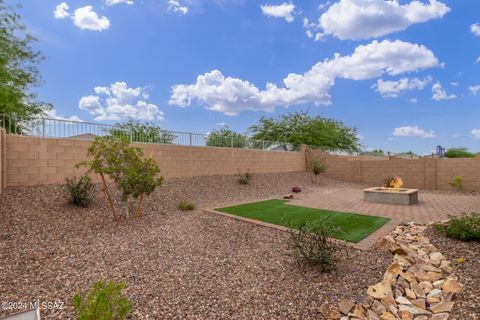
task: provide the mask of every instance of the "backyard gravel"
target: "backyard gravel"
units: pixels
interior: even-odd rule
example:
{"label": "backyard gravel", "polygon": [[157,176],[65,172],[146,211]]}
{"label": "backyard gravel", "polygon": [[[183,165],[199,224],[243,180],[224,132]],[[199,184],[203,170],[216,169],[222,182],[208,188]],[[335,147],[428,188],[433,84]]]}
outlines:
{"label": "backyard gravel", "polygon": [[[465,286],[460,294],[459,299],[455,304],[454,310],[451,314],[453,320],[476,319],[480,319],[480,242],[476,241],[467,242],[449,238],[438,232],[431,227],[426,232],[432,244],[436,246],[451,262],[459,282]],[[464,262],[457,261],[458,258],[465,258]]]}
{"label": "backyard gravel", "polygon": [[[337,273],[322,274],[312,267],[297,265],[287,252],[288,235],[283,232],[203,212],[202,208],[211,208],[249,201],[278,197],[290,192],[292,185],[300,185],[305,192],[311,192],[323,185],[312,185],[308,173],[290,173],[286,174],[256,174],[250,185],[238,185],[234,176],[208,177],[169,180],[148,198],[145,204],[143,217],[114,223],[101,193],[92,206],[84,209],[70,206],[61,186],[40,186],[7,189],[0,197],[0,302],[31,301],[38,299],[42,302],[60,302],[65,304],[62,309],[42,310],[46,319],[73,319],[75,314],[71,305],[73,294],[78,291],[85,292],[96,279],[120,280],[126,283],[125,292],[135,304],[131,319],[321,319],[319,307],[325,301],[353,298],[365,292],[368,286],[379,281],[392,258],[389,253],[377,251],[359,251],[352,249],[349,255],[341,260]],[[175,205],[180,199],[195,202],[198,209],[188,212],[179,211]],[[467,290],[479,290],[478,281],[472,278],[478,274],[478,264],[474,270],[465,269],[463,277],[471,271],[470,280],[462,280],[468,287],[469,282],[475,286]],[[475,257],[465,244],[462,248],[469,264]],[[12,312],[7,310],[0,310],[0,315]],[[441,242],[449,249],[451,243]]]}

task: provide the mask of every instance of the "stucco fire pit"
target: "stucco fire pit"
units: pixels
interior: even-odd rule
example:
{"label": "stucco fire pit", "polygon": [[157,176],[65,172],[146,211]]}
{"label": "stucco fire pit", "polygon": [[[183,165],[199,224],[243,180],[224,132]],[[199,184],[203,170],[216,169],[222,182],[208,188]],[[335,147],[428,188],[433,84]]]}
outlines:
{"label": "stucco fire pit", "polygon": [[393,188],[377,187],[372,188],[364,189],[364,200],[368,202],[382,203],[389,204],[406,205],[410,205],[418,203],[418,189]]}

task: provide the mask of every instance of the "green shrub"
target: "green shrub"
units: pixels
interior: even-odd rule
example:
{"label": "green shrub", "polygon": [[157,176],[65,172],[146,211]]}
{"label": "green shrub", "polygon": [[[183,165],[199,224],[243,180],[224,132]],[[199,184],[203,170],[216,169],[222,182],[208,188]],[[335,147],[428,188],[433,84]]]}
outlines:
{"label": "green shrub", "polygon": [[318,158],[314,160],[313,159],[311,168],[314,175],[316,176],[321,173],[325,172],[326,168],[326,166],[325,162],[323,158]]}
{"label": "green shrub", "polygon": [[445,153],[445,157],[450,158],[468,158],[475,157],[475,154],[472,153],[468,151],[468,149],[464,147],[459,147],[461,148],[449,148]]}
{"label": "green shrub", "polygon": [[434,227],[439,231],[443,233],[448,237],[466,241],[480,241],[480,213],[472,213],[470,214],[463,214],[461,217],[451,216],[449,222],[445,224],[438,224]]}
{"label": "green shrub", "polygon": [[64,187],[68,193],[70,198],[70,202],[75,205],[83,207],[87,207],[93,200],[95,196],[95,185],[91,182],[91,178],[87,175],[83,175],[78,179],[75,177],[71,178],[67,178],[66,177]]}
{"label": "green shrub", "polygon": [[454,188],[458,190],[459,191],[463,191],[463,178],[460,176],[456,176],[450,183],[449,181],[449,185]]}
{"label": "green shrub", "polygon": [[318,266],[321,272],[328,272],[336,269],[336,264],[338,259],[337,252],[344,245],[340,242],[332,238],[341,231],[340,228],[336,227],[331,223],[329,218],[323,216],[317,221],[313,222],[307,221],[299,226],[293,226],[290,232],[289,247],[294,257],[300,262],[306,262],[313,265]]}
{"label": "green shrub", "polygon": [[177,207],[179,210],[186,211],[193,210],[197,207],[196,206],[195,204],[184,200],[177,203]]}
{"label": "green shrub", "polygon": [[243,184],[245,185],[249,184],[252,178],[253,178],[253,174],[249,172],[249,170],[245,171],[247,172],[242,173],[238,173],[237,176],[237,180],[239,184]]}
{"label": "green shrub", "polygon": [[73,305],[78,314],[77,320],[119,320],[126,319],[133,306],[129,299],[121,292],[124,287],[124,283],[111,282],[97,281],[88,294],[84,295],[77,293],[73,299]]}

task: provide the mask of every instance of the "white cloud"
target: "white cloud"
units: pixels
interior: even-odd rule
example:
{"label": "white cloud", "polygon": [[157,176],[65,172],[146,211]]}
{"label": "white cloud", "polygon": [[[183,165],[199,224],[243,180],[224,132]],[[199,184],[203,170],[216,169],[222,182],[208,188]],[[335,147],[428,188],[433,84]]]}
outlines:
{"label": "white cloud", "polygon": [[79,108],[86,111],[91,114],[96,116],[95,120],[112,120],[117,121],[125,119],[148,120],[163,120],[163,112],[159,110],[158,106],[147,102],[148,96],[145,88],[141,87],[133,88],[129,88],[126,82],[116,82],[107,87],[95,87],[94,90],[97,95],[91,95],[82,97],[79,102]]}
{"label": "white cloud", "polygon": [[124,3],[128,5],[133,5],[134,3],[134,1],[132,0],[105,0],[106,5],[108,6],[112,6],[118,4]]}
{"label": "white cloud", "polygon": [[63,2],[59,4],[55,7],[54,14],[55,19],[63,19],[69,16],[71,14],[68,12],[69,8],[68,4],[64,2]]}
{"label": "white cloud", "polygon": [[455,81],[451,81],[453,82],[450,82],[450,85],[454,87],[456,87],[460,84],[459,83]]}
{"label": "white cloud", "polygon": [[375,41],[369,44],[358,46],[350,56],[342,56],[336,53],[333,58],[319,62],[303,74],[290,73],[283,81],[283,85],[279,87],[273,83],[267,83],[265,90],[260,90],[253,84],[247,81],[230,77],[225,77],[218,69],[198,76],[196,82],[190,85],[178,84],[173,86],[169,104],[181,106],[188,106],[195,100],[209,109],[231,115],[235,115],[244,110],[252,110],[273,111],[274,107],[301,104],[309,102],[319,105],[327,105],[331,103],[329,91],[335,82],[336,78],[356,80],[363,80],[381,77],[386,74],[393,76],[423,69],[441,66],[432,52],[423,46],[400,41],[393,41],[385,40],[381,42]]}
{"label": "white cloud", "polygon": [[470,27],[471,32],[474,34],[474,36],[479,37],[480,37],[480,25],[477,23],[473,24]]}
{"label": "white cloud", "polygon": [[340,0],[329,7],[327,11],[320,16],[317,24],[306,26],[311,29],[310,33],[317,32],[314,38],[319,39],[325,35],[331,35],[342,40],[357,40],[378,37],[407,29],[411,25],[425,22],[432,19],[437,19],[442,17],[451,10],[447,5],[437,0],[429,0],[428,4],[416,0],[401,5],[398,0]]}
{"label": "white cloud", "polygon": [[64,115],[57,114],[57,111],[54,109],[50,109],[52,110],[45,111],[45,117],[51,119],[60,120],[71,121],[82,122],[82,121],[79,117],[75,115],[68,117],[62,116]]}
{"label": "white cloud", "polygon": [[228,125],[224,122],[218,122],[216,125],[220,127],[225,127]]}
{"label": "white cloud", "polygon": [[73,16],[72,16],[74,24],[81,29],[97,31],[100,31],[108,29],[110,25],[110,22],[108,18],[104,16],[100,17],[97,14],[90,5],[85,6],[75,10]]}
{"label": "white cloud", "polygon": [[480,139],[480,129],[473,129],[471,132],[472,136],[476,139]]}
{"label": "white cloud", "polygon": [[468,88],[471,94],[473,95],[477,95],[478,93],[479,91],[480,93],[480,85],[475,85],[473,86],[469,86],[469,88]]}
{"label": "white cloud", "polygon": [[435,133],[432,130],[426,131],[417,127],[418,126],[404,126],[406,127],[402,127],[394,128],[393,135],[397,137],[414,137],[431,138],[435,137]]}
{"label": "white cloud", "polygon": [[168,3],[168,10],[170,11],[177,12],[184,15],[188,13],[188,7],[180,5],[180,2],[176,0],[169,0]]}
{"label": "white cloud", "polygon": [[475,63],[477,64],[480,63],[480,57],[478,57]]}
{"label": "white cloud", "polygon": [[419,103],[418,102],[418,98],[415,97],[410,99],[407,101],[413,104]]}
{"label": "white cloud", "polygon": [[423,90],[433,79],[429,76],[423,79],[413,78],[402,78],[396,81],[386,81],[382,79],[377,80],[376,84],[372,86],[378,92],[384,97],[393,98],[398,96],[405,91],[418,90]]}
{"label": "white cloud", "polygon": [[432,99],[435,100],[439,101],[444,100],[448,100],[455,99],[457,95],[453,94],[447,94],[447,93],[442,87],[441,83],[437,81],[432,87]]}
{"label": "white cloud", "polygon": [[294,15],[295,5],[291,2],[288,3],[286,2],[279,5],[269,5],[265,4],[260,6],[261,9],[264,15],[279,18],[284,18],[288,23],[293,22],[295,18]]}

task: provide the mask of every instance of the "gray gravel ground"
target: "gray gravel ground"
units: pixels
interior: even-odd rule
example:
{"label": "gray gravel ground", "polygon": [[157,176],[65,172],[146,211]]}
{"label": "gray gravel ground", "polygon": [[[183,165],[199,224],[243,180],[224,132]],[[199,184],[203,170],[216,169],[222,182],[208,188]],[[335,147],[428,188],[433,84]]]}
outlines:
{"label": "gray gravel ground", "polygon": [[[432,244],[436,246],[451,262],[459,281],[465,286],[459,297],[459,299],[455,304],[454,310],[451,315],[451,320],[465,320],[470,319],[475,320],[480,319],[480,242],[476,241],[467,242],[449,238],[438,232],[433,228],[428,228],[427,233]],[[463,264],[457,261],[458,258],[465,258]]]}
{"label": "gray gravel ground", "polygon": [[[352,298],[366,291],[368,285],[379,281],[391,260],[390,253],[352,250],[349,258],[342,258],[338,273],[322,274],[312,267],[297,265],[287,253],[287,233],[222,217],[203,213],[202,208],[229,205],[240,202],[278,197],[289,192],[293,185],[301,185],[306,193],[326,185],[313,186],[307,173],[284,174],[257,174],[250,185],[238,185],[234,176],[203,177],[169,180],[147,199],[142,218],[113,223],[101,193],[91,207],[83,209],[69,205],[61,186],[40,186],[7,189],[0,197],[0,300],[6,302],[39,300],[43,302],[62,301],[66,306],[60,310],[43,311],[46,319],[70,319],[74,317],[71,301],[74,292],[87,290],[95,280],[99,278],[121,280],[126,283],[126,293],[134,303],[133,319],[320,319],[318,308],[324,300]],[[188,200],[198,204],[195,211],[183,212],[176,209],[175,205],[178,200]],[[330,180],[324,180],[323,184],[337,183]],[[9,312],[0,310],[0,315]]]}

